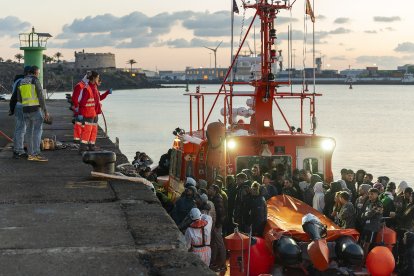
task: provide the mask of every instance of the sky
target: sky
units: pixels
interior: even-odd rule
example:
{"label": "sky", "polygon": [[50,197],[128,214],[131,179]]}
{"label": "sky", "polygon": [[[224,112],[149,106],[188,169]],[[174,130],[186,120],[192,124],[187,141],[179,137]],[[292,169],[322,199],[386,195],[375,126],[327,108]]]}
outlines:
{"label": "sky", "polygon": [[[203,46],[214,48],[223,40],[217,52],[217,67],[227,67],[230,62],[230,17],[231,0],[111,0],[63,1],[59,0],[19,1],[15,4],[9,0],[0,0],[0,57],[4,59],[14,59],[15,54],[23,52],[19,50],[19,33],[30,32],[33,25],[37,32],[49,33],[53,36],[48,42],[48,48],[44,53],[52,57],[56,52],[62,52],[64,60],[74,61],[74,51],[115,53],[118,68],[130,67],[126,62],[132,58],[137,61],[135,67],[150,70],[185,70],[185,67],[214,67],[214,55]],[[323,69],[354,69],[377,66],[381,69],[395,69],[399,66],[409,63],[414,64],[414,17],[412,13],[414,6],[413,0],[388,1],[383,0],[311,0],[316,18],[315,27],[315,55],[322,58]],[[292,64],[297,68],[309,67],[312,63],[312,33],[313,25],[308,16],[304,16],[304,0],[296,0],[291,11],[281,11],[276,22],[277,35],[280,40],[277,44],[277,49],[283,51],[285,63],[289,57],[287,39],[288,25],[293,29]],[[239,46],[240,34],[244,34],[252,18],[252,10],[244,10],[241,6],[242,0],[236,0],[240,11],[235,17],[234,46]],[[247,40],[252,49],[259,48],[260,42],[259,36],[250,35]],[[248,48],[244,47],[241,53],[248,53]],[[260,31],[257,26],[256,35]]]}

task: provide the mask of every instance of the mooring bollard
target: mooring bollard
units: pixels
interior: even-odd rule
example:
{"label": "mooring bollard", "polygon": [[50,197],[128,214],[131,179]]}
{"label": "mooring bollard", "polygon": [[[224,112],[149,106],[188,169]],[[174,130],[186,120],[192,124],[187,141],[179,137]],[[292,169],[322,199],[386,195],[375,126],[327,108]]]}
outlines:
{"label": "mooring bollard", "polygon": [[87,151],[82,154],[83,162],[87,164],[91,164],[93,167],[93,171],[98,172],[106,173],[109,174],[113,174],[115,171],[116,154],[114,152],[108,151]]}

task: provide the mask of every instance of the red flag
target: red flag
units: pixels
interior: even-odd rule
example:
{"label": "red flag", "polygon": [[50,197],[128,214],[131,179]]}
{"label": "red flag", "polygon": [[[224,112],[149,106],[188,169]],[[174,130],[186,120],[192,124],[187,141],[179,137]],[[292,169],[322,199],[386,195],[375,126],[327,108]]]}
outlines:
{"label": "red flag", "polygon": [[310,16],[312,22],[315,23],[315,18],[314,13],[313,11],[309,0],[306,0],[306,14]]}
{"label": "red flag", "polygon": [[233,12],[238,14],[239,12],[239,11],[236,0],[233,0]]}

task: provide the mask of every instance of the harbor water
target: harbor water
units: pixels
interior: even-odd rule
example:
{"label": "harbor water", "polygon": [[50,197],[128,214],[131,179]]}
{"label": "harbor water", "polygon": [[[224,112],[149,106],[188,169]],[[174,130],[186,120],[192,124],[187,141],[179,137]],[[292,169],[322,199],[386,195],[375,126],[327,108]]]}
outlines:
{"label": "harbor water", "polygon": [[[350,88],[346,85],[319,85],[316,90],[324,96],[316,98],[317,134],[333,137],[336,141],[336,147],[333,156],[333,171],[335,178],[339,178],[342,167],[355,170],[363,169],[374,175],[374,181],[378,176],[385,175],[398,184],[403,179],[413,186],[414,180],[414,141],[413,112],[414,95],[412,86],[363,85]],[[183,96],[186,87],[177,88],[126,90],[115,90],[103,103],[103,109],[108,129],[108,134],[114,142],[117,136],[120,141],[120,150],[132,161],[136,151],[145,151],[157,163],[160,156],[170,148],[174,139],[173,130],[178,127],[189,130],[189,96]],[[300,102],[287,100],[287,105],[283,103],[281,107],[291,126],[300,127]],[[211,116],[211,121],[224,120],[219,111],[223,106],[223,97],[221,97]],[[309,102],[307,100],[304,116],[304,131],[310,133]],[[274,112],[275,127],[279,129],[287,129],[286,124],[280,117],[278,112]],[[202,85],[200,89],[204,92],[216,92],[220,85]],[[206,100],[206,116],[214,98]],[[193,128],[197,128],[197,115],[193,112]],[[63,93],[55,93],[52,98],[64,98]],[[234,107],[246,106],[245,102],[235,102]],[[195,86],[190,85],[190,92],[195,92]],[[289,87],[278,90],[291,92]],[[295,87],[294,92],[300,91],[301,87]],[[100,124],[103,128],[103,121],[101,116]],[[244,91],[249,87],[238,88]],[[311,86],[308,90],[313,91]]]}

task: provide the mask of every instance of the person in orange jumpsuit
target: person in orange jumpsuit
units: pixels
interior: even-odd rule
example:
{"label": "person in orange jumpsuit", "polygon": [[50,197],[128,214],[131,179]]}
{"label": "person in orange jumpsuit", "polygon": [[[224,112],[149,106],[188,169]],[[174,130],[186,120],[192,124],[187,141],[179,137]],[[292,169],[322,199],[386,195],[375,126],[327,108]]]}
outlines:
{"label": "person in orange jumpsuit", "polygon": [[91,72],[92,71],[87,71],[85,76],[84,76],[82,80],[77,83],[74,88],[71,99],[72,100],[72,104],[71,108],[74,113],[74,128],[73,135],[74,143],[79,144],[80,142],[83,125],[83,120],[81,119],[82,117],[79,113],[79,106],[80,96],[81,92],[89,82],[88,77],[90,76]]}

